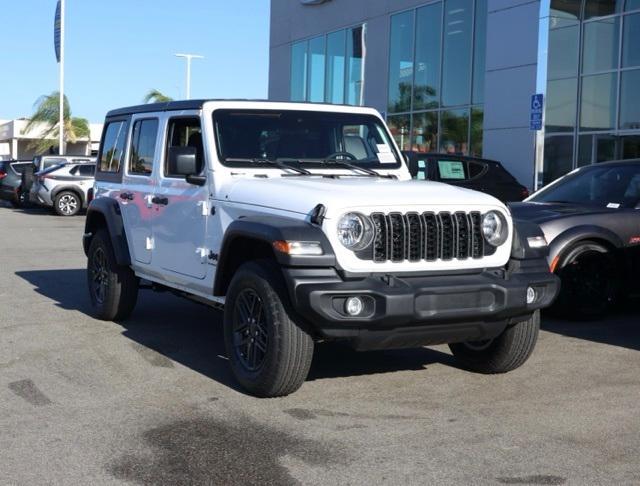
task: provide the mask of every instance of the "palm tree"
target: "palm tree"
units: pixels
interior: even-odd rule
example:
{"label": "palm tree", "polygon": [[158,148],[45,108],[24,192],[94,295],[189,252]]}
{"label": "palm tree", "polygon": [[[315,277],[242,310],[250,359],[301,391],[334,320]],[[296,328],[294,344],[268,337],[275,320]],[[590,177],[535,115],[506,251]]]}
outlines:
{"label": "palm tree", "polygon": [[151,89],[145,96],[143,99],[143,103],[150,103],[169,102],[174,99],[164,94],[160,91],[156,89]]}
{"label": "palm tree", "polygon": [[[35,127],[42,128],[41,136],[36,140],[31,141],[27,147],[41,153],[58,146],[60,154],[64,153],[64,146],[60,151],[59,144],[59,92],[55,91],[48,95],[44,95],[39,98],[34,105],[35,112],[23,130],[23,134],[28,132]],[[83,118],[72,117],[68,99],[65,95],[64,100],[63,115],[64,131],[64,143],[70,142],[74,144],[79,138],[90,137],[89,123],[87,119]]]}

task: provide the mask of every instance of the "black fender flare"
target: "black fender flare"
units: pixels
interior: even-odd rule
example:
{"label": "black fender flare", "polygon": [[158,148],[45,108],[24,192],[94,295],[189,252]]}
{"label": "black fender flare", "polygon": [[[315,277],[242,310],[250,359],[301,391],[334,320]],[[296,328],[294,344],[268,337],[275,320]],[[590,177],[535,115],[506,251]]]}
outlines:
{"label": "black fender flare", "polygon": [[88,255],[89,246],[92,238],[100,227],[106,226],[109,235],[117,264],[127,266],[131,264],[131,259],[126,235],[122,218],[120,207],[117,201],[108,197],[100,197],[92,201],[89,206],[87,212],[85,226],[85,233],[83,239],[83,244],[85,255]]}
{"label": "black fender flare", "polygon": [[[222,295],[225,284],[226,274],[224,266],[230,262],[234,244],[240,239],[254,240],[259,243],[266,244],[272,249],[276,262],[285,267],[308,267],[323,268],[336,266],[336,258],[331,245],[321,228],[307,221],[298,220],[277,216],[252,216],[234,220],[226,229],[218,258],[218,266],[214,286],[214,295]],[[291,255],[273,250],[273,243],[277,241],[310,241],[319,242],[323,251],[323,255]],[[247,260],[251,260],[251,255],[247,255]]]}
{"label": "black fender flare", "polygon": [[536,237],[544,237],[544,233],[538,224],[526,220],[514,219],[513,222],[514,232],[511,253],[511,258],[518,260],[546,258],[550,249],[548,247],[533,248],[529,246],[529,238]]}
{"label": "black fender flare", "polygon": [[624,243],[619,236],[609,229],[594,225],[581,225],[569,229],[561,233],[550,242],[548,260],[550,264],[568,248],[577,242],[583,240],[599,240],[604,241],[615,248],[620,249],[624,247]]}

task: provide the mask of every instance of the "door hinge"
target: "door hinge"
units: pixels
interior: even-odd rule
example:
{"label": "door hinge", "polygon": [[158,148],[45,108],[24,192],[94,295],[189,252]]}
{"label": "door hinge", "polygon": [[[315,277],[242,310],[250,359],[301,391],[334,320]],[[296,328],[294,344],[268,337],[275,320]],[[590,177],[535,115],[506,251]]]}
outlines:
{"label": "door hinge", "polygon": [[201,207],[201,214],[202,216],[206,216],[210,214],[215,214],[215,208],[211,205],[209,201],[200,201],[196,204]]}
{"label": "door hinge", "polygon": [[218,261],[218,257],[219,255],[210,250],[208,256],[208,258],[209,260],[217,262]]}
{"label": "door hinge", "polygon": [[146,237],[146,250],[153,250],[155,245],[154,246],[154,241],[153,237]]}

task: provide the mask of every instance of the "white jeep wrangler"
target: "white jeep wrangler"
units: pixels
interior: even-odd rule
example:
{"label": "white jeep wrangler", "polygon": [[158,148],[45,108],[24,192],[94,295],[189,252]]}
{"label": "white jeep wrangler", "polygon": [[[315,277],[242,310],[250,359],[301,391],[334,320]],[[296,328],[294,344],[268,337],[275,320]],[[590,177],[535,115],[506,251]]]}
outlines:
{"label": "white jeep wrangler", "polygon": [[87,214],[84,247],[88,260],[88,286],[97,317],[107,320],[125,319],[134,309],[140,280],[204,303],[224,307],[224,334],[227,353],[235,378],[252,394],[265,397],[286,395],[298,389],[308,375],[315,342],[342,339],[361,350],[412,347],[445,342],[467,368],[486,373],[506,372],[523,364],[533,350],[539,327],[539,310],[553,301],[559,284],[546,265],[546,240],[537,226],[513,221],[507,208],[491,196],[439,183],[412,180],[401,154],[378,112],[373,109],[313,104],[232,101],[180,101],[119,109],[107,113],[99,154],[93,200]]}

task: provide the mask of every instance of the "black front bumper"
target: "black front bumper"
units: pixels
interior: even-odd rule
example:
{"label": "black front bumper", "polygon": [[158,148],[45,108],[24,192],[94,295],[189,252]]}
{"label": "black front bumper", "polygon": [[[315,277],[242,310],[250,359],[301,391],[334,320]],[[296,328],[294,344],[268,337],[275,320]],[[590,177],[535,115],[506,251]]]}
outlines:
{"label": "black front bumper", "polygon": [[[487,270],[480,273],[410,276],[379,275],[356,278],[342,278],[335,269],[316,269],[290,268],[284,269],[285,278],[294,308],[301,318],[322,338],[348,338],[357,349],[381,349],[489,339],[498,335],[510,324],[525,320],[536,310],[549,306],[559,290],[559,279],[549,272],[546,259],[528,260],[511,260],[506,268]],[[362,317],[349,317],[344,310],[345,299],[352,296],[363,296],[367,313]],[[527,304],[526,297],[528,287],[533,287],[538,297],[532,304]]]}

